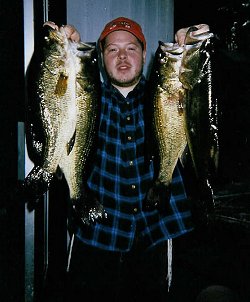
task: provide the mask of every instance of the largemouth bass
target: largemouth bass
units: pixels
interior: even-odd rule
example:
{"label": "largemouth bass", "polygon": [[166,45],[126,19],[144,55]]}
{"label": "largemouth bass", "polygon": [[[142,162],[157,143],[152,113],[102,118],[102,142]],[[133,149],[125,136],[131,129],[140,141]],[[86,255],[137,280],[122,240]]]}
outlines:
{"label": "largemouth bass", "polygon": [[24,191],[31,197],[39,197],[49,189],[52,179],[63,172],[69,188],[69,193],[73,206],[77,205],[81,210],[81,219],[85,223],[100,217],[104,214],[102,206],[96,201],[84,200],[83,196],[87,173],[96,139],[99,120],[99,111],[101,84],[99,73],[96,46],[90,44],[73,42],[67,38],[63,27],[57,29],[46,25],[49,34],[45,37],[45,44],[42,57],[40,57],[39,68],[33,67],[33,71],[28,78],[28,89],[31,102],[29,109],[29,115],[35,114],[29,127],[32,144],[31,154],[34,154],[35,166],[26,177],[23,184]]}
{"label": "largemouth bass", "polygon": [[203,203],[205,203],[204,208],[208,212],[213,210],[214,204],[213,191],[211,185],[211,178],[215,175],[218,165],[219,150],[218,129],[218,100],[215,94],[216,88],[216,78],[213,73],[214,69],[214,58],[213,35],[210,31],[199,35],[195,35],[196,28],[191,28],[186,37],[185,46],[180,73],[180,79],[186,91],[186,97],[184,110],[186,135],[189,149],[195,173],[197,178],[197,182]]}
{"label": "largemouth bass", "polygon": [[218,130],[218,100],[215,94],[216,79],[213,73],[213,35],[210,31],[199,35],[192,35],[192,31],[188,31],[185,42],[185,50],[183,54],[183,58],[180,73],[180,80],[186,90],[185,113],[185,125],[188,144],[197,178],[206,179],[215,172],[218,166],[219,149]]}
{"label": "largemouth bass", "polygon": [[148,191],[147,202],[161,207],[159,203],[161,200],[165,203],[166,199],[169,195],[173,172],[178,160],[181,156],[187,144],[185,132],[184,108],[185,91],[179,79],[179,73],[184,49],[175,43],[164,43],[160,41],[158,48],[155,54],[153,65],[149,80],[149,88],[150,102],[152,102],[152,110],[153,114],[152,121],[153,134],[156,144],[153,145],[157,150],[158,160],[155,160],[157,166],[155,181],[153,187]]}

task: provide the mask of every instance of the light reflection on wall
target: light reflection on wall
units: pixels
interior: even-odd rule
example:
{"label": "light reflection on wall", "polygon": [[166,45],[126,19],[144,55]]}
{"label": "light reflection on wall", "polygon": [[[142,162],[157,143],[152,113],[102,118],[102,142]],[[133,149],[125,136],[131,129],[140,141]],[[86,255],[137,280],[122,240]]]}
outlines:
{"label": "light reflection on wall", "polygon": [[[34,212],[30,212],[25,208],[25,302],[32,302],[34,298],[34,236]],[[24,18],[24,69],[24,77],[26,72],[34,50],[34,26],[33,21],[34,17],[33,10],[33,0],[23,0]],[[25,177],[34,165],[29,158],[28,155],[25,140],[23,140],[24,146],[24,168],[23,166]],[[25,138],[24,127],[19,126],[21,133]]]}

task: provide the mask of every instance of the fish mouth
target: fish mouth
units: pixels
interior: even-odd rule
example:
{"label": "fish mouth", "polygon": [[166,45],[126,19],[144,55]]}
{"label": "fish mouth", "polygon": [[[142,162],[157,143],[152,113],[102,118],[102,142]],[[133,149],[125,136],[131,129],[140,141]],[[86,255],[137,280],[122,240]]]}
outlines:
{"label": "fish mouth", "polygon": [[45,27],[58,31],[59,29],[59,28],[55,23],[51,21],[48,21],[44,23],[43,26],[43,27],[47,28]]}
{"label": "fish mouth", "polygon": [[214,36],[214,34],[209,31],[208,31],[201,33],[197,34],[196,31],[196,27],[191,27],[189,31],[187,32],[185,40],[185,44],[187,45],[191,45],[196,44],[210,38]]}

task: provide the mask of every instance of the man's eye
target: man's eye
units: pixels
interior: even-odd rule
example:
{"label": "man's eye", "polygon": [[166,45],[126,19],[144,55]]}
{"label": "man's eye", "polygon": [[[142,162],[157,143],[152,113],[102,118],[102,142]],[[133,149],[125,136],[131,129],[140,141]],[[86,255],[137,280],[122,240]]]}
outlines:
{"label": "man's eye", "polygon": [[130,51],[135,51],[136,49],[136,47],[132,46],[127,49]]}

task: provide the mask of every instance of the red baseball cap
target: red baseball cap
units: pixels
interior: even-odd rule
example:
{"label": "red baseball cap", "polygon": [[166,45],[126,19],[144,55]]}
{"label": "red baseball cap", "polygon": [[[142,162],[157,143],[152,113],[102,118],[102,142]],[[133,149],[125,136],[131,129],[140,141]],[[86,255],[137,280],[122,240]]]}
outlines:
{"label": "red baseball cap", "polygon": [[102,48],[101,43],[106,37],[110,33],[118,30],[122,30],[127,31],[131,33],[141,42],[142,42],[144,50],[146,50],[146,41],[140,25],[134,21],[125,17],[119,17],[115,19],[106,24],[99,38],[100,47]]}

